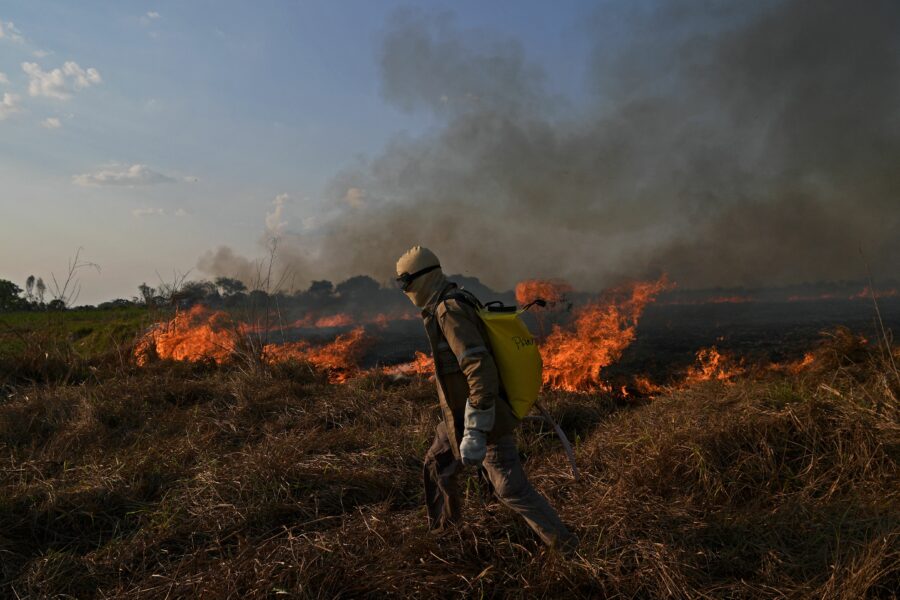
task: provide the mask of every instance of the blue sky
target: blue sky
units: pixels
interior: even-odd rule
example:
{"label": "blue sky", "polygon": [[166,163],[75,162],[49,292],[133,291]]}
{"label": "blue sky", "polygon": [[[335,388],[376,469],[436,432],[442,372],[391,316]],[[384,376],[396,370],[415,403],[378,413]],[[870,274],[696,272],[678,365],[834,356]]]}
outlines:
{"label": "blue sky", "polygon": [[[436,126],[429,114],[403,112],[388,104],[380,94],[379,48],[392,14],[409,3],[364,1],[272,2],[121,2],[8,0],[0,6],[0,167],[0,277],[22,283],[28,275],[60,274],[76,247],[83,247],[83,257],[101,265],[102,273],[84,273],[81,303],[134,295],[138,284],[194,268],[199,255],[223,243],[248,256],[258,256],[267,216],[295,230],[314,229],[316,221],[331,210],[324,191],[335,174],[364,157],[375,155],[396,135],[420,133]],[[520,41],[529,59],[545,68],[550,89],[576,99],[581,93],[588,40],[583,27],[590,3],[574,2],[432,2],[415,4],[417,9],[450,12],[460,28],[488,30]]]}

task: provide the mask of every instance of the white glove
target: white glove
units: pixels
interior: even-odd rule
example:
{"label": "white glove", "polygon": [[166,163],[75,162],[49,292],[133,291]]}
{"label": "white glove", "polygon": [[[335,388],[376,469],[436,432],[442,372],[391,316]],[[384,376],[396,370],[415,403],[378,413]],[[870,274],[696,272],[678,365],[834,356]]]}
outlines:
{"label": "white glove", "polygon": [[465,429],[459,448],[463,464],[472,466],[481,464],[486,455],[486,443],[487,433],[491,431],[494,425],[495,417],[495,409],[493,405],[487,409],[476,409],[467,400],[464,421]]}

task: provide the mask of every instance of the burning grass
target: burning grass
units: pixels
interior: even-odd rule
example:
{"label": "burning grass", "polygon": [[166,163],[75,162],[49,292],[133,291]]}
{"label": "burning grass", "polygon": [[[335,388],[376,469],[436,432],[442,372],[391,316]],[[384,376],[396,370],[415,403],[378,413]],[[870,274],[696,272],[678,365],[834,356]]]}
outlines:
{"label": "burning grass", "polygon": [[332,381],[338,383],[346,381],[351,375],[358,373],[357,366],[371,343],[363,327],[358,327],[348,332],[337,336],[332,342],[316,347],[305,341],[291,342],[283,344],[268,344],[263,347],[263,359],[270,364],[282,363],[291,361],[298,362],[306,362],[328,373]]}
{"label": "burning grass", "polygon": [[609,390],[609,384],[602,379],[601,370],[620,358],[623,352],[634,340],[639,319],[646,305],[670,285],[664,277],[655,282],[637,282],[608,291],[600,298],[576,309],[574,323],[569,326],[555,325],[540,347],[544,365],[544,383],[554,388],[570,391],[584,391]]}
{"label": "burning grass", "polygon": [[[517,285],[516,296],[520,305],[527,305],[538,299],[544,300],[544,308],[533,307],[540,329],[540,347],[544,365],[544,383],[551,388],[569,391],[609,391],[613,388],[602,376],[602,370],[617,361],[635,338],[638,322],[645,308],[658,294],[671,286],[666,277],[656,281],[634,282],[610,290],[574,310],[567,299],[573,288],[561,281],[528,280]],[[314,345],[305,340],[269,343],[270,338],[284,333],[285,327],[278,325],[277,315],[269,314],[252,322],[238,320],[229,313],[197,305],[189,310],[177,312],[172,319],[157,323],[138,340],[134,352],[137,365],[144,366],[157,359],[169,359],[188,362],[211,361],[220,365],[249,357],[270,364],[292,360],[308,362],[329,372],[334,382],[341,382],[358,372],[357,366],[374,342],[364,327],[347,314],[316,320],[315,327],[356,327],[325,344]],[[430,370],[427,357],[418,354],[412,363],[395,367],[394,372],[424,374]],[[544,317],[549,317],[553,323],[551,331],[545,335]],[[311,318],[303,318],[292,325],[312,323]],[[379,326],[380,318],[370,322]]]}
{"label": "burning grass", "polygon": [[[237,320],[227,312],[211,310],[201,305],[196,305],[189,310],[177,312],[172,319],[157,323],[138,339],[133,352],[136,364],[143,367],[158,359],[192,362],[213,362],[219,365],[237,362],[262,362],[270,365],[291,361],[308,363],[328,373],[334,383],[342,382],[359,371],[358,364],[373,341],[362,326],[338,335],[331,342],[316,344],[303,340],[277,343],[268,341],[276,333],[275,328],[260,327],[257,323],[250,324]],[[340,315],[324,324],[320,318],[317,327],[338,327],[353,324],[350,315]]]}
{"label": "burning grass", "polygon": [[438,418],[432,383],[418,377],[400,380],[376,371],[334,385],[319,367],[290,359],[255,371],[213,362],[154,361],[143,367],[96,364],[92,377],[77,385],[10,386],[0,408],[0,588],[9,597],[267,597],[283,593],[298,597],[370,596],[441,597],[456,593],[500,597],[889,597],[900,588],[900,384],[880,353],[849,332],[836,332],[805,368],[703,381],[663,391],[652,401],[627,401],[602,393],[548,392],[545,403],[574,442],[583,482],[572,482],[563,451],[551,433],[532,423],[524,426],[520,436],[528,473],[583,539],[579,555],[568,561],[544,549],[524,525],[480,492],[473,480],[466,488],[467,525],[438,539],[426,534],[419,476],[422,458]]}

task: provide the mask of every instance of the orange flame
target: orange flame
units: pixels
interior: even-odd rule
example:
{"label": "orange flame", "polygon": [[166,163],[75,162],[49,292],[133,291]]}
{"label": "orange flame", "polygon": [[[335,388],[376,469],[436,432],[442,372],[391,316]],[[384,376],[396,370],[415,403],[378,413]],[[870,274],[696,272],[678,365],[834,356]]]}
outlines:
{"label": "orange flame", "polygon": [[539,298],[545,300],[550,307],[565,302],[568,294],[572,292],[573,288],[565,282],[558,280],[525,280],[516,285],[515,293],[517,303],[521,306],[528,304]]}
{"label": "orange flame", "polygon": [[219,364],[226,362],[233,355],[237,341],[235,325],[228,314],[222,311],[212,311],[202,306],[198,305],[185,312],[178,312],[171,321],[155,325],[136,345],[134,352],[137,364],[143,366],[155,357],[194,362],[202,360],[212,360]]}
{"label": "orange flame", "polygon": [[[891,298],[900,296],[900,292],[895,289],[888,289],[886,290],[877,290],[873,293],[876,299],[883,298]],[[849,297],[851,300],[862,299],[870,299],[873,295],[872,288],[869,286],[865,286],[861,291]]]}
{"label": "orange flame", "polygon": [[746,296],[731,295],[733,296],[720,296],[712,297],[706,300],[707,303],[717,304],[726,303],[742,303],[753,302],[753,298]]}
{"label": "orange flame", "polygon": [[569,391],[611,390],[609,385],[601,379],[601,370],[618,359],[633,340],[639,319],[646,305],[671,285],[664,275],[656,282],[637,282],[611,290],[599,300],[576,309],[574,324],[568,329],[555,324],[553,329],[541,347],[544,369],[544,384],[552,387]]}
{"label": "orange flame", "polygon": [[729,380],[746,372],[741,364],[737,364],[726,354],[722,353],[714,346],[699,350],[696,357],[696,364],[688,370],[684,383],[689,384],[712,380],[725,381]]}
{"label": "orange flame", "polygon": [[841,296],[835,293],[828,292],[817,295],[792,295],[787,298],[788,302],[803,302],[827,300],[832,300],[841,298]]}
{"label": "orange flame", "polygon": [[294,329],[351,327],[356,324],[373,324],[382,328],[387,327],[391,321],[416,319],[417,315],[406,312],[399,312],[395,314],[379,313],[371,317],[365,316],[354,317],[347,313],[338,313],[322,315],[308,314],[298,319],[285,323],[271,315],[268,325],[259,321],[252,324],[240,324],[240,333],[249,334],[253,333],[261,334]]}
{"label": "orange flame", "polygon": [[385,373],[393,375],[404,375],[408,376],[415,375],[426,377],[433,375],[434,369],[432,357],[420,351],[416,351],[414,360],[410,362],[392,366],[384,369]]}
{"label": "orange flame", "polygon": [[766,368],[770,371],[784,373],[788,373],[792,375],[798,375],[814,366],[817,362],[817,358],[815,352],[806,352],[801,359],[784,363],[770,363]]}
{"label": "orange flame", "polygon": [[801,360],[789,363],[785,366],[788,372],[795,375],[800,373],[808,369],[814,365],[816,361],[816,355],[812,352],[806,352]]}
{"label": "orange flame", "polygon": [[414,320],[420,318],[418,315],[407,311],[391,314],[389,313],[378,313],[373,317],[365,320],[364,322],[373,324],[380,328],[385,328],[389,326],[390,322],[395,321],[405,321]]}
{"label": "orange flame", "polygon": [[323,346],[316,347],[305,341],[290,342],[283,344],[268,344],[263,347],[263,359],[270,364],[290,361],[307,362],[322,370],[328,371],[331,382],[343,382],[358,371],[357,364],[371,345],[372,341],[366,334],[363,327],[357,327],[351,331],[340,335],[333,341]]}
{"label": "orange flame", "polygon": [[339,313],[337,314],[321,317],[315,321],[315,327],[319,328],[338,327],[348,326],[353,324],[353,319],[349,314],[343,313]]}
{"label": "orange flame", "polygon": [[[155,358],[194,362],[210,359],[220,365],[234,359],[239,342],[250,334],[258,334],[264,331],[264,327],[234,321],[225,311],[214,311],[198,304],[185,312],[180,312],[170,321],[157,324],[137,342],[134,352],[136,363],[143,367]],[[316,367],[328,372],[332,381],[343,381],[356,371],[358,363],[370,346],[371,340],[361,326],[351,331],[340,335],[333,341],[321,346],[315,346],[306,341],[291,342],[284,344],[266,344],[262,349],[262,359],[269,364],[293,360],[308,362]],[[349,317],[340,321],[345,324]]]}
{"label": "orange flame", "polygon": [[663,387],[652,382],[647,376],[641,375],[637,375],[633,378],[632,385],[640,394],[647,396],[657,394],[663,391]]}

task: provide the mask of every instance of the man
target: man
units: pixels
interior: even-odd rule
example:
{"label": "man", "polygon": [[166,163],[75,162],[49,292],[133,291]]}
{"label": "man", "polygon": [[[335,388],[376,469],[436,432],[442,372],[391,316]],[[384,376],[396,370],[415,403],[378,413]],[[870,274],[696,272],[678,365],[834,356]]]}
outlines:
{"label": "man", "polygon": [[435,438],[424,460],[424,480],[429,529],[439,532],[460,519],[457,480],[462,465],[481,466],[499,500],[521,516],[545,543],[569,553],[578,545],[577,537],[570,533],[548,502],[530,484],[520,463],[514,432],[519,422],[502,394],[502,387],[486,331],[473,303],[465,300],[456,285],[447,280],[434,253],[417,245],[400,257],[397,264],[398,285],[420,310],[432,350],[437,388],[443,419],[437,427]]}

